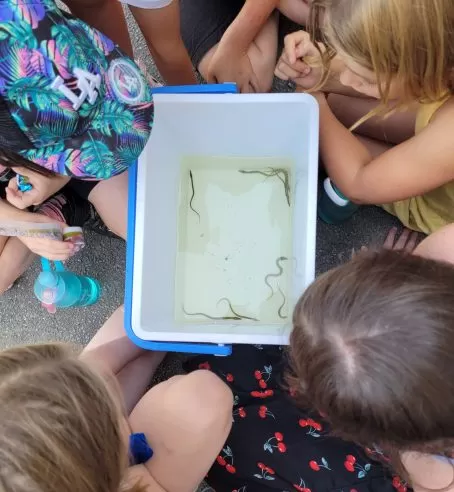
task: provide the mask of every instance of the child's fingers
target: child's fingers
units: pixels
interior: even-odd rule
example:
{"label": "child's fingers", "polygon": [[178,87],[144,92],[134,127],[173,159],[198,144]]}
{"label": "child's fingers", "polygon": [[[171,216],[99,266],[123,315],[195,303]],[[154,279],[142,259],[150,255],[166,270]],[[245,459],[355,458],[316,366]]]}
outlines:
{"label": "child's fingers", "polygon": [[57,241],[49,239],[36,239],[34,243],[29,245],[30,249],[37,254],[46,258],[50,260],[57,261],[62,261],[66,260],[72,256],[75,252],[74,247],[71,243],[66,243],[61,241]]}
{"label": "child's fingers", "polygon": [[15,175],[13,178],[9,180],[7,189],[13,190],[15,191],[19,191],[18,185],[17,183],[17,179]]}
{"label": "child's fingers", "polygon": [[386,249],[393,249],[394,244],[397,232],[397,228],[395,227],[394,227],[390,229],[386,238],[383,244],[383,247]]}
{"label": "child's fingers", "polygon": [[8,186],[5,190],[7,200],[10,204],[19,209],[25,209],[29,206],[32,204],[27,205],[27,203],[24,203],[23,194],[22,192],[18,191],[18,190]]}
{"label": "child's fingers", "polygon": [[312,68],[300,58],[298,58],[296,62],[292,65],[292,68],[301,74],[307,75],[312,72]]}
{"label": "child's fingers", "polygon": [[292,64],[296,62],[297,57],[296,53],[296,49],[297,45],[302,41],[297,35],[297,33],[293,33],[284,37],[284,52],[290,64]]}
{"label": "child's fingers", "polygon": [[405,248],[405,250],[409,252],[413,252],[415,249],[418,243],[419,238],[419,234],[417,232],[413,231],[411,234],[409,239]]}
{"label": "child's fingers", "polygon": [[406,248],[407,243],[409,239],[411,232],[409,229],[405,228],[397,240],[395,244],[393,249],[398,250],[405,250]]}
{"label": "child's fingers", "polygon": [[287,80],[296,78],[301,74],[295,70],[282,61],[280,61],[276,67],[275,73],[277,77],[278,77],[283,80]]}

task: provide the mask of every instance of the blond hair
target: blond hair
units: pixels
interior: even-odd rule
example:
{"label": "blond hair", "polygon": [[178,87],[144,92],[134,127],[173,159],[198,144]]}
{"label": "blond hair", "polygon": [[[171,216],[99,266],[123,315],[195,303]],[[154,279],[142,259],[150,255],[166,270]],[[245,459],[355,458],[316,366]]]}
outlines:
{"label": "blond hair", "polygon": [[360,65],[376,74],[378,87],[382,104],[375,113],[383,112],[390,102],[389,97],[390,85],[393,80],[399,81],[404,89],[405,97],[395,107],[403,107],[414,101],[424,104],[441,100],[454,90],[452,72],[454,65],[454,0],[314,0],[311,13],[311,32],[313,39],[318,38],[329,48],[322,53],[326,78],[331,60],[338,51],[347,55]]}
{"label": "blond hair", "polygon": [[[128,464],[127,448],[122,435],[120,422],[122,410],[102,377],[93,371],[64,345],[46,344],[10,349],[0,353],[0,490],[19,492],[116,492],[123,489],[122,478]],[[132,492],[140,490],[136,485],[126,489]]]}

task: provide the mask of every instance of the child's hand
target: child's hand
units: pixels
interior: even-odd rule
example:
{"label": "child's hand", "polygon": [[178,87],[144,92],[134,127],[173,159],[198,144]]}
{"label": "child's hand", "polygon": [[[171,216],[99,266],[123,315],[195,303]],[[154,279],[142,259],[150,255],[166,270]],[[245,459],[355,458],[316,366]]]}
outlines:
{"label": "child's hand", "polygon": [[19,191],[16,180],[15,178],[11,179],[6,190],[6,197],[9,203],[20,209],[25,209],[33,205],[38,205],[42,203],[58,191],[71,179],[68,177],[58,175],[50,177],[44,176],[40,174],[24,168],[18,167],[13,170],[19,174],[28,178],[30,183],[33,187],[30,191],[24,192]]}
{"label": "child's hand", "polygon": [[54,240],[45,238],[19,237],[19,239],[29,250],[38,255],[53,261],[64,261],[73,256],[75,252],[74,245],[68,242]]}
{"label": "child's hand", "polygon": [[[57,261],[65,261],[77,252],[76,246],[70,242],[66,242],[53,239],[44,238],[26,237],[18,236],[18,239],[34,253],[50,260]],[[27,222],[31,222],[32,220],[37,223],[47,223],[56,225],[63,230],[67,225],[63,223],[59,223],[43,215],[35,213],[36,214],[29,214],[33,219],[27,218]]]}
{"label": "child's hand", "polygon": [[217,83],[232,82],[236,83],[241,93],[260,92],[258,79],[254,71],[249,57],[247,53],[242,53],[230,52],[219,47],[214,54],[209,64],[207,78],[209,83]]}
{"label": "child's hand", "polygon": [[[404,251],[408,253],[413,253],[421,240],[421,235],[417,232],[404,227],[398,234],[398,227],[392,227],[389,231],[385,240],[382,246],[385,249],[397,251]],[[359,254],[362,252],[366,252],[370,249],[366,246],[362,246],[359,251],[352,249],[352,258]]]}
{"label": "child's hand", "polygon": [[275,75],[282,80],[291,80],[304,89],[309,90],[318,84],[322,75],[321,60],[320,61],[320,67],[309,66],[303,59],[306,58],[320,59],[320,54],[317,49],[310,40],[310,35],[304,31],[297,31],[286,36],[284,40],[284,49],[275,69]]}

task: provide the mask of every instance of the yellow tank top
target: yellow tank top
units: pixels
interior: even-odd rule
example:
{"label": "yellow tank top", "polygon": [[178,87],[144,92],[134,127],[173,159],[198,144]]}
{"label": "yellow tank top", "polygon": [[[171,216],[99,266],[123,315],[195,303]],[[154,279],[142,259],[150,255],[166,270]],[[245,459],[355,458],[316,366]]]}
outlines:
{"label": "yellow tank top", "polygon": [[[405,226],[414,230],[429,234],[450,223],[454,222],[454,180],[421,196],[414,197],[385,205],[384,209],[398,217]],[[429,124],[436,111],[452,96],[450,95],[442,100],[435,103],[421,105],[416,117],[415,133],[417,134]]]}

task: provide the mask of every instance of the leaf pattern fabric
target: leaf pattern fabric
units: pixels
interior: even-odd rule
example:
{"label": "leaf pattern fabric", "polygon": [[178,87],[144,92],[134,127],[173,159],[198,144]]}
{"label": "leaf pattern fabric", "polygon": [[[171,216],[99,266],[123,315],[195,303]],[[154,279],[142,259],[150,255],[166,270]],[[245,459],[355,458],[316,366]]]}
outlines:
{"label": "leaf pattern fabric", "polygon": [[[123,53],[110,39],[81,21],[60,10],[52,0],[0,0],[0,92],[9,114],[8,128],[0,128],[1,133],[19,132],[21,138],[13,139],[27,144],[9,149],[54,172],[80,179],[104,180],[123,172],[138,158],[148,140],[153,122],[153,106],[150,86],[136,64]],[[100,77],[96,100],[91,102],[80,83],[80,71],[94,77]],[[75,109],[74,102],[55,83],[61,78],[65,89],[84,102]]]}

